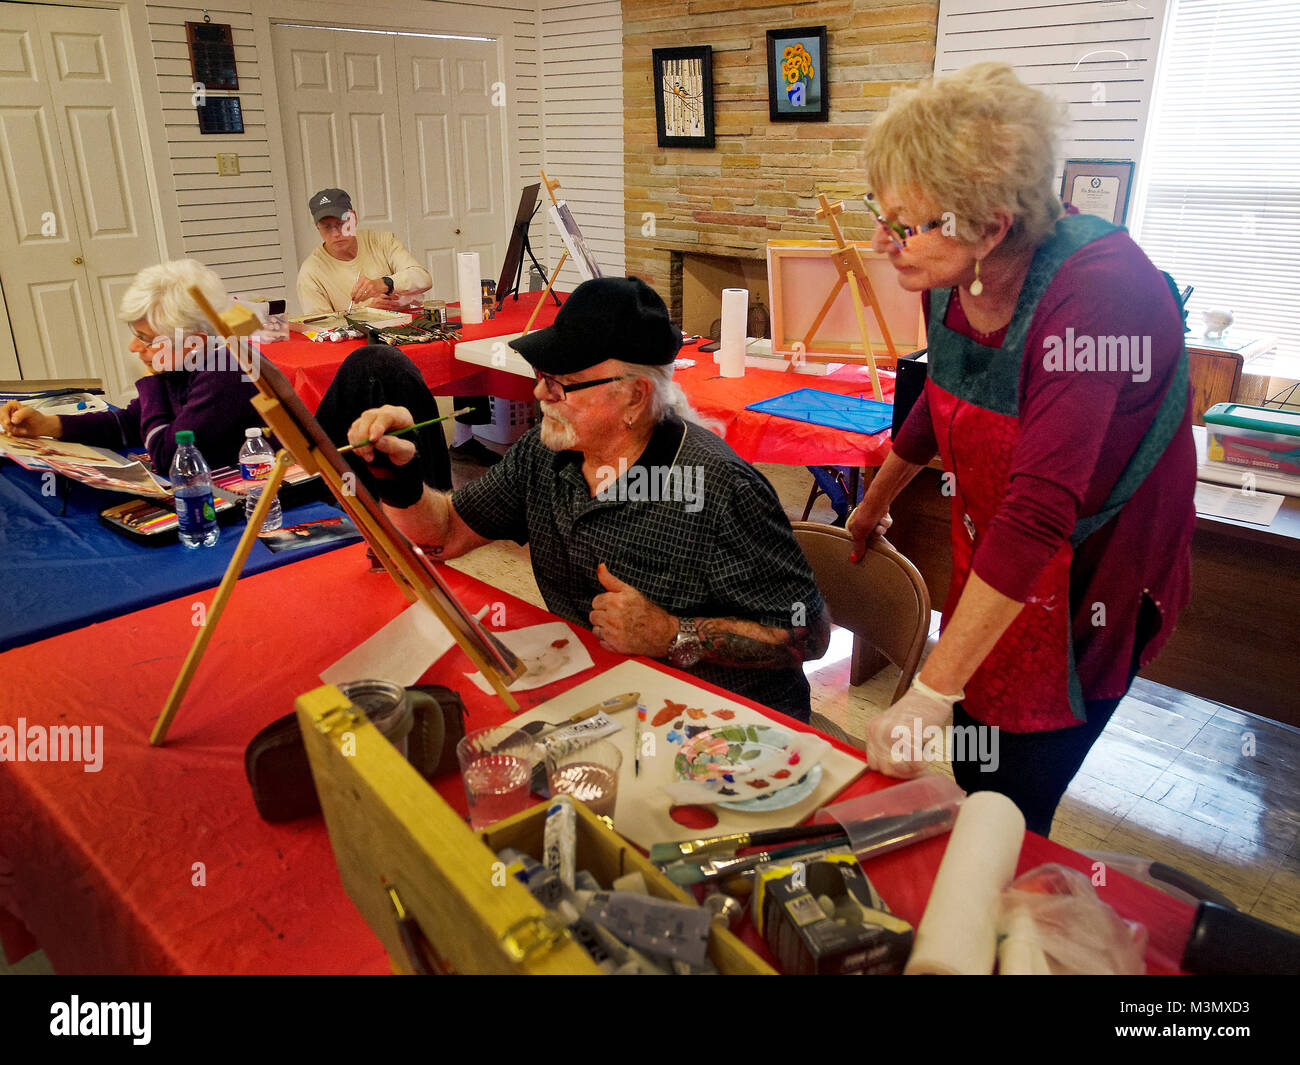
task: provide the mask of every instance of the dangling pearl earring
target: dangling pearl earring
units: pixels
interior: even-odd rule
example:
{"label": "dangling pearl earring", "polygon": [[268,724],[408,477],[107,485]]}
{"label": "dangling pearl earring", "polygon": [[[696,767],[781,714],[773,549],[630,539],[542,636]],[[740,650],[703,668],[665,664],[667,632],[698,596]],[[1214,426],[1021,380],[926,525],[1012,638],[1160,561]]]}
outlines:
{"label": "dangling pearl earring", "polygon": [[969,287],[970,295],[978,297],[982,292],[984,287],[979,278],[980,261],[976,259],[975,266],[975,279]]}
{"label": "dangling pearl earring", "polygon": [[634,420],[628,419],[625,423],[625,427],[630,430],[634,425]]}

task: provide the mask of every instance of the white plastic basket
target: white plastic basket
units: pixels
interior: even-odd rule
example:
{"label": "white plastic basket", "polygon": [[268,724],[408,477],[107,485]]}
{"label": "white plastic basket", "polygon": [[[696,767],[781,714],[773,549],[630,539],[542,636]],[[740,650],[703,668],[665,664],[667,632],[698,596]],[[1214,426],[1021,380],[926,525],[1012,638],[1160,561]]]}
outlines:
{"label": "white plastic basket", "polygon": [[491,395],[489,401],[491,422],[474,427],[475,435],[493,442],[503,444],[512,444],[525,434],[535,423],[533,404],[502,399]]}

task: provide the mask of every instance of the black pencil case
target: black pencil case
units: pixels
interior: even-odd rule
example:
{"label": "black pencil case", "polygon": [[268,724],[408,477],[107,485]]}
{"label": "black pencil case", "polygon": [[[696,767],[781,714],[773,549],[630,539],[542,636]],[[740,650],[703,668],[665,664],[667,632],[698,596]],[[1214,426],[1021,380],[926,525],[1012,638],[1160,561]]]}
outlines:
{"label": "black pencil case", "polygon": [[[296,714],[290,713],[270,723],[255,736],[245,751],[245,770],[259,815],[268,822],[290,821],[320,813],[320,807]],[[458,694],[450,689],[436,685],[415,685],[406,689],[412,716],[411,731],[407,734],[408,760],[426,780],[458,768],[455,746],[464,735],[464,706]]]}

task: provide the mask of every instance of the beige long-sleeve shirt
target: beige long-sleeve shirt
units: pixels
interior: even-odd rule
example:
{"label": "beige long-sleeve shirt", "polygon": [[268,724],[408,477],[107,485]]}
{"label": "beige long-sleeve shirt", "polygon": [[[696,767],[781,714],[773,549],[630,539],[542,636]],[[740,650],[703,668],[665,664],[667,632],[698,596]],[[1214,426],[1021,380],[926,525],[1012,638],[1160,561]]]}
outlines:
{"label": "beige long-sleeve shirt", "polygon": [[301,314],[314,314],[346,310],[358,275],[375,279],[387,276],[392,277],[395,292],[424,292],[433,286],[431,276],[391,232],[357,230],[358,251],[355,258],[347,261],[336,259],[328,254],[323,245],[317,247],[301,266],[296,282]]}

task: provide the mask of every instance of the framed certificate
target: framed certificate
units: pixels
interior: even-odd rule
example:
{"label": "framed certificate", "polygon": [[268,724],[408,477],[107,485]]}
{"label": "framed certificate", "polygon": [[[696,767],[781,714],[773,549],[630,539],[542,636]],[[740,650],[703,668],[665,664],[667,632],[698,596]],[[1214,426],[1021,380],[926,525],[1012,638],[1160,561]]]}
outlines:
{"label": "framed certificate", "polygon": [[1134,162],[1130,160],[1088,160],[1072,159],[1065,162],[1061,194],[1062,201],[1076,207],[1080,212],[1098,216],[1117,225],[1125,225],[1129,201]]}

